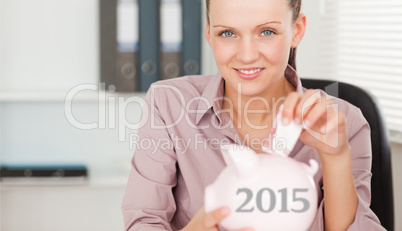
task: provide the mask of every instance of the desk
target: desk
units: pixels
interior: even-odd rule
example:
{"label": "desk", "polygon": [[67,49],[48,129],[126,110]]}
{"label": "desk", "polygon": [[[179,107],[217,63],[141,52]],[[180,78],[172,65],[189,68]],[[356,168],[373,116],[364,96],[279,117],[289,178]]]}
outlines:
{"label": "desk", "polygon": [[9,185],[0,185],[1,208],[1,225],[0,230],[15,231],[52,231],[56,230],[61,231],[84,231],[95,230],[100,231],[123,230],[123,220],[120,207],[124,193],[127,178],[123,176],[117,176],[115,177],[104,177],[91,180],[85,185],[39,186]]}

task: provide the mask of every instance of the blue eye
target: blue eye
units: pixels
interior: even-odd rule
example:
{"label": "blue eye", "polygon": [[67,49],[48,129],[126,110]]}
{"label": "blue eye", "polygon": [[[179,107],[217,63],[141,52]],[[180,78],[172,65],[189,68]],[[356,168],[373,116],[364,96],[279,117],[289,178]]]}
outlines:
{"label": "blue eye", "polygon": [[260,33],[264,36],[270,36],[274,34],[274,32],[270,30],[265,30]]}
{"label": "blue eye", "polygon": [[233,37],[234,37],[234,33],[230,31],[224,31],[220,33],[221,37],[223,34],[223,36],[228,38]]}

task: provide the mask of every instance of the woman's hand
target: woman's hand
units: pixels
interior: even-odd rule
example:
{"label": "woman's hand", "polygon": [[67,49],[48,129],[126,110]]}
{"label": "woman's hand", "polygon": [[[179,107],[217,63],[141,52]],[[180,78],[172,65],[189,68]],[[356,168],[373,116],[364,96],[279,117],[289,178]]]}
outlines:
{"label": "woman's hand", "polygon": [[337,105],[332,102],[329,96],[321,96],[319,91],[315,90],[307,90],[303,96],[295,92],[289,94],[284,104],[282,116],[282,123],[286,125],[292,120],[299,124],[304,124],[304,129],[300,136],[300,140],[305,144],[316,149],[320,155],[321,158],[337,156],[343,153],[347,153],[350,148],[348,143],[345,116],[336,109]]}
{"label": "woman's hand", "polygon": [[[181,230],[182,231],[219,231],[218,224],[221,220],[228,216],[230,212],[229,208],[225,207],[220,208],[209,213],[205,213],[204,207],[202,207],[192,219],[188,224],[188,225]],[[237,230],[238,231],[253,231],[253,229],[249,228],[246,228]]]}

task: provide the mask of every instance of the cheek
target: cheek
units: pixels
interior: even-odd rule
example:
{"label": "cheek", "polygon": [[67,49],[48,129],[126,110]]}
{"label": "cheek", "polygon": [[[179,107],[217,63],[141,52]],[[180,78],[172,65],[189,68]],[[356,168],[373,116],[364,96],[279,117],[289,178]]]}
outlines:
{"label": "cheek", "polygon": [[261,49],[263,54],[269,62],[274,63],[282,63],[286,62],[287,63],[289,55],[290,47],[290,43],[283,39],[278,39],[276,42],[264,47],[264,49]]}
{"label": "cheek", "polygon": [[229,44],[221,43],[219,41],[215,41],[212,46],[213,53],[214,55],[215,61],[218,65],[222,65],[226,64],[232,60],[230,59],[234,56],[233,51],[236,49],[231,49]]}

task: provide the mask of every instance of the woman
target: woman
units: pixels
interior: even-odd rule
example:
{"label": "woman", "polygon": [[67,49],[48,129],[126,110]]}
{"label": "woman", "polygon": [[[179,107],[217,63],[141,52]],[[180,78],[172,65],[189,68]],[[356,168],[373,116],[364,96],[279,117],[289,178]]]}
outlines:
{"label": "woman", "polygon": [[303,38],[306,26],[306,16],[300,13],[301,0],[207,0],[207,12],[208,16],[205,36],[212,49],[220,73],[214,76],[190,76],[159,82],[152,85],[147,95],[147,107],[144,111],[144,123],[140,130],[131,173],[122,207],[127,230],[218,230],[218,223],[232,211],[225,207],[206,214],[203,208],[204,188],[212,183],[226,165],[219,148],[224,143],[245,144],[260,153],[271,144],[265,141],[273,128],[276,112],[283,103],[282,123],[287,124],[291,121],[304,125],[305,129],[290,156],[302,162],[314,159],[320,163],[320,171],[315,176],[320,202],[311,230],[381,230],[378,219],[369,208],[370,198],[370,178],[371,150],[368,125],[358,109],[339,99],[330,99],[322,92],[303,89],[294,67],[295,49]]}

